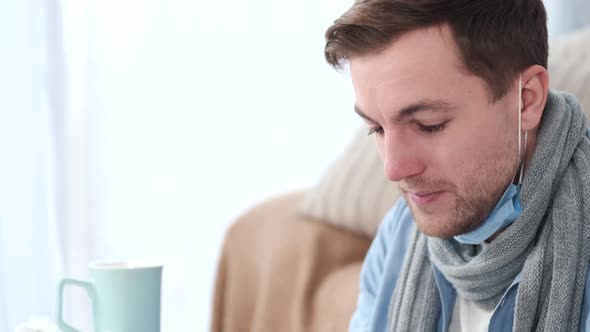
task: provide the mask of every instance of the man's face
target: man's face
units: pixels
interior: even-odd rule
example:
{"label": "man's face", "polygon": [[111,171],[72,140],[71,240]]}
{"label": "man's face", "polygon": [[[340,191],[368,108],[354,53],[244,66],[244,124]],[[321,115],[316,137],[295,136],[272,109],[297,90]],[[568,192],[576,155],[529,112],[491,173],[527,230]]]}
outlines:
{"label": "man's face", "polygon": [[350,59],[350,68],[356,99],[356,111],[365,118],[375,136],[379,154],[383,160],[385,173],[390,180],[398,183],[411,210],[418,228],[427,235],[444,238],[465,233],[478,227],[492,210],[510,182],[517,167],[518,139],[518,92],[514,85],[502,99],[492,102],[484,80],[464,70],[449,27],[443,26],[418,30],[408,33],[380,52]]}

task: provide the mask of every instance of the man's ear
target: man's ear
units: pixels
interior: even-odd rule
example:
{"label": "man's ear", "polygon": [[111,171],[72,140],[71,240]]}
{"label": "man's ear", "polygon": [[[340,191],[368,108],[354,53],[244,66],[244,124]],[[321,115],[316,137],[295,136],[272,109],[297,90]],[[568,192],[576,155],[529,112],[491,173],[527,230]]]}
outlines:
{"label": "man's ear", "polygon": [[539,65],[533,65],[522,72],[522,110],[521,114],[522,118],[522,130],[527,131],[534,130],[539,126],[540,122],[546,102],[548,93],[548,73],[546,69]]}

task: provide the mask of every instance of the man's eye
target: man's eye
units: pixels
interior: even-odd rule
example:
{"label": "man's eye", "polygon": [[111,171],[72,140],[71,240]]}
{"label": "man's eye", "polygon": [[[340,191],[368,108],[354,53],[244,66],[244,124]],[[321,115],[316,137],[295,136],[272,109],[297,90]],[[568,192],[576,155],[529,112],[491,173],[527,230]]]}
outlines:
{"label": "man's eye", "polygon": [[381,135],[383,134],[383,128],[379,127],[373,127],[372,129],[371,127],[368,133],[369,136],[374,134]]}
{"label": "man's eye", "polygon": [[440,132],[445,129],[446,123],[447,122],[445,122],[435,125],[426,126],[424,125],[418,124],[420,131],[421,131],[428,134],[434,134]]}

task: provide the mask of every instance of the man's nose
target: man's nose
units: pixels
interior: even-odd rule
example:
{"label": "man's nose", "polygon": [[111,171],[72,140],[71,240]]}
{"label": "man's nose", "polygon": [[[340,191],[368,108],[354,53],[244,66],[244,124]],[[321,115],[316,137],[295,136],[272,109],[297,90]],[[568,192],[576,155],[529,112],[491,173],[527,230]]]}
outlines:
{"label": "man's nose", "polygon": [[424,170],[424,163],[420,161],[418,150],[412,143],[405,140],[392,134],[393,135],[385,135],[381,153],[384,164],[384,170],[385,174],[390,181],[398,182],[410,177],[421,174]]}

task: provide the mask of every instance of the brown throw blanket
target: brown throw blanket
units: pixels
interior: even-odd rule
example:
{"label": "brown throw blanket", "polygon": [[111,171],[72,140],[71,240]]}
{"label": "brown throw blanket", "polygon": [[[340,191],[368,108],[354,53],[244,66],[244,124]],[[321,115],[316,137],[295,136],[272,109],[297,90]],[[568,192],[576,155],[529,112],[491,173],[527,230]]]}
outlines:
{"label": "brown throw blanket", "polygon": [[214,300],[212,323],[212,332],[227,332],[254,331],[258,332],[345,331],[355,307],[358,293],[360,266],[370,243],[368,238],[315,221],[303,219],[295,214],[302,195],[298,193],[271,200],[258,206],[240,218],[227,232],[219,263]]}

